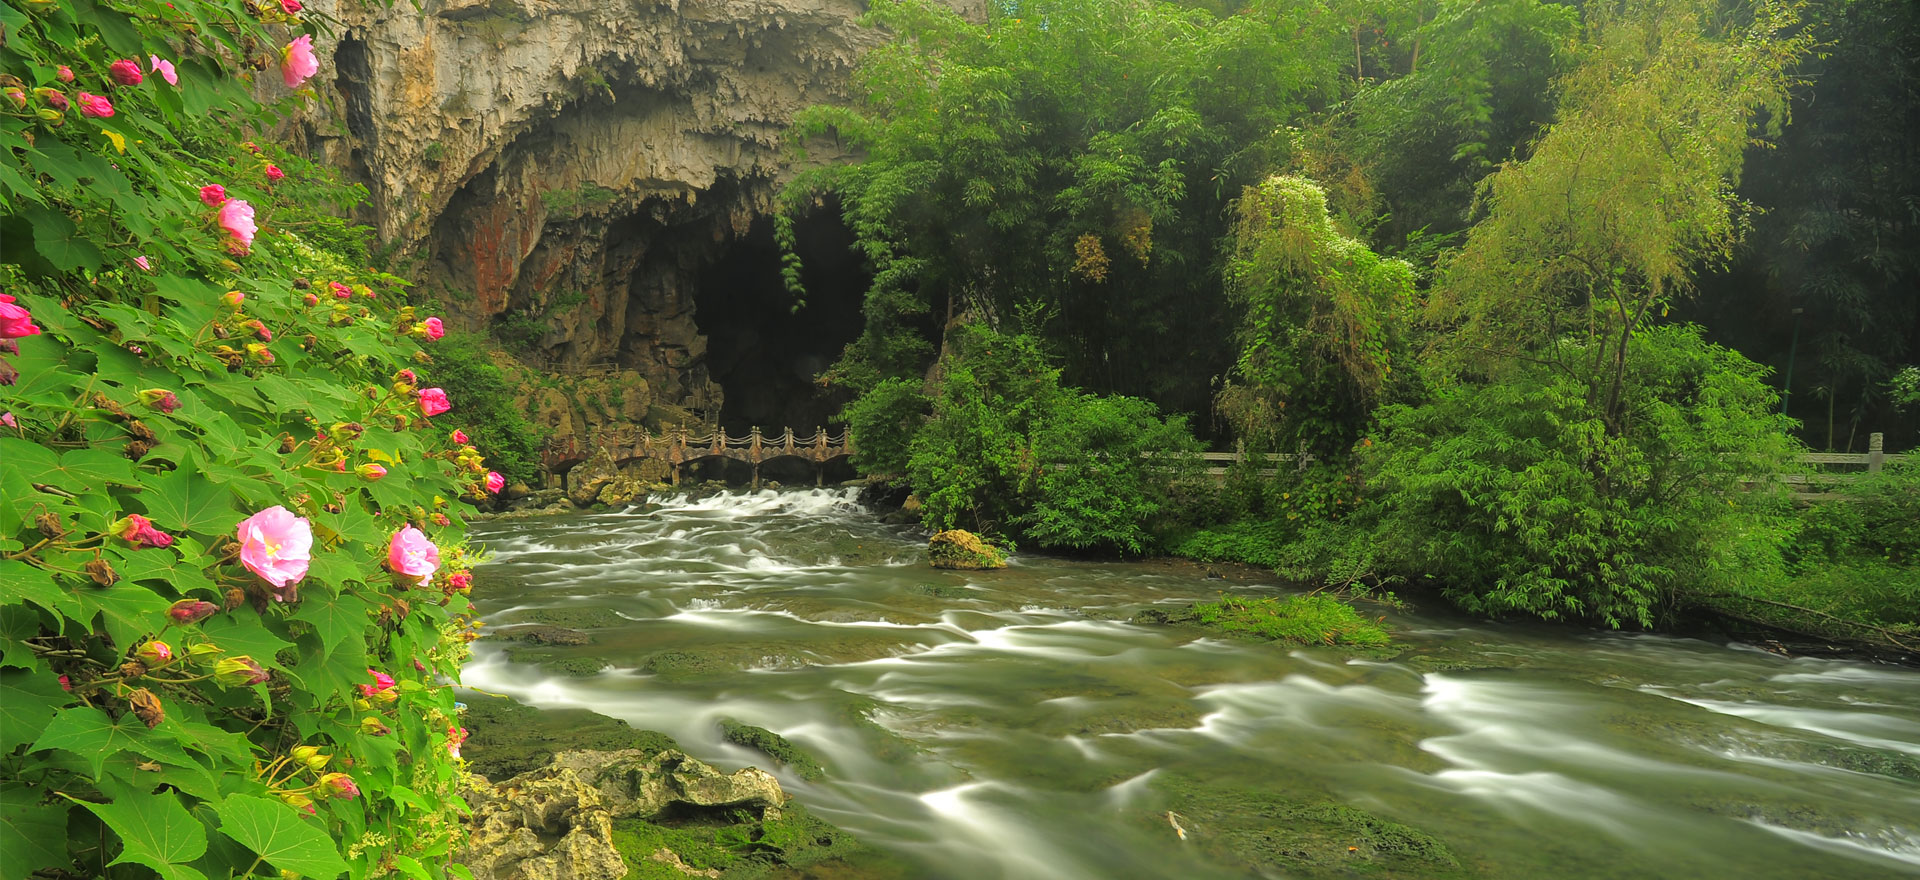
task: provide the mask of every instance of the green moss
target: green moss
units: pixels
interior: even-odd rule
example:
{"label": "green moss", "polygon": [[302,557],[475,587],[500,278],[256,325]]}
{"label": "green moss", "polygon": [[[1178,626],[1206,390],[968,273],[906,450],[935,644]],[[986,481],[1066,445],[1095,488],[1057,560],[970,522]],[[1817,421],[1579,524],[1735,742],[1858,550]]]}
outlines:
{"label": "green moss", "polygon": [[760,751],[786,767],[801,778],[811,780],[821,778],[825,773],[824,768],[809,754],[778,734],[760,727],[743,724],[732,719],[721,719],[720,724],[726,740]]}
{"label": "green moss", "polygon": [[[1170,776],[1154,785],[1173,796],[1172,810],[1193,836],[1192,840],[1222,862],[1239,865],[1260,876],[1281,875],[1309,880],[1358,877],[1451,880],[1473,876],[1440,840],[1415,828],[1381,818],[1360,809],[1333,803],[1298,801],[1273,793],[1246,790],[1233,780],[1202,781]],[[1164,830],[1165,819],[1155,816],[1154,821]]]}
{"label": "green moss", "polygon": [[679,748],[671,737],[652,731],[637,730],[622,721],[582,709],[541,710],[526,706],[509,699],[481,694],[463,695],[467,708],[460,721],[471,733],[462,751],[474,772],[497,782],[545,765],[556,752],[572,750],[609,750],[632,749],[653,752]]}
{"label": "green moss", "polygon": [[663,848],[676,854],[683,863],[697,870],[719,870],[724,880],[754,880],[834,860],[866,856],[870,852],[852,838],[797,806],[789,806],[779,819],[760,821],[741,811],[727,821],[669,826],[634,820],[615,822],[612,838],[616,849],[631,868],[628,880],[685,880],[686,875],[671,865],[651,857]]}
{"label": "green moss", "polygon": [[672,680],[680,680],[734,671],[736,667],[730,663],[722,662],[711,657],[686,652],[671,651],[653,655],[641,666],[645,671]]}
{"label": "green moss", "polygon": [[928,551],[930,562],[935,569],[978,570],[1003,568],[1006,564],[1005,553],[972,533],[962,530],[954,529],[937,533],[930,539]]}
{"label": "green moss", "polygon": [[1143,622],[1192,623],[1225,633],[1307,645],[1329,645],[1359,647],[1384,647],[1391,641],[1384,627],[1360,616],[1350,605],[1328,596],[1313,594],[1289,597],[1248,599],[1228,597],[1212,602],[1199,603],[1176,613],[1144,612],[1135,619]]}
{"label": "green moss", "polygon": [[572,677],[589,677],[597,674],[607,665],[602,659],[595,657],[568,656],[541,649],[522,646],[508,647],[505,653],[512,662],[538,666],[542,669],[552,673]]}

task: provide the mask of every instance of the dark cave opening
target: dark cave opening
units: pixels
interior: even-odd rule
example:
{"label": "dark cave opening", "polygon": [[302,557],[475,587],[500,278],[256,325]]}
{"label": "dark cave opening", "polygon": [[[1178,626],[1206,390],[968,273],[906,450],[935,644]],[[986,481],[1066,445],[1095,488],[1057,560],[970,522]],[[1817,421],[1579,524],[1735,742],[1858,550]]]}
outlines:
{"label": "dark cave opening", "polygon": [[816,427],[827,426],[846,399],[844,394],[822,390],[816,379],[860,333],[862,299],[871,279],[860,257],[851,248],[855,238],[843,223],[837,204],[830,204],[795,220],[796,253],[801,259],[807,305],[794,312],[795,296],[783,285],[781,253],[770,217],[755,218],[747,232],[728,241],[717,260],[701,271],[695,296],[695,321],[707,341],[707,372],[725,393],[719,421],[730,433],[741,434],[756,426],[772,437],[791,427],[797,436],[811,435]]}

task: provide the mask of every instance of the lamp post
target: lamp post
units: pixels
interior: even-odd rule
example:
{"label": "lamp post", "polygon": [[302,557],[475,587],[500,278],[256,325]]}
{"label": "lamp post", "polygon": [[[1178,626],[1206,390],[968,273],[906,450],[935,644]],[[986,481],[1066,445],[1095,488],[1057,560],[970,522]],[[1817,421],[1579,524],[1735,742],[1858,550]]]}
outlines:
{"label": "lamp post", "polygon": [[1790,345],[1789,358],[1785,374],[1781,406],[1781,414],[1786,415],[1791,392],[1791,384],[1801,320],[1804,308],[1794,308],[1791,312],[1795,319],[1793,332]]}

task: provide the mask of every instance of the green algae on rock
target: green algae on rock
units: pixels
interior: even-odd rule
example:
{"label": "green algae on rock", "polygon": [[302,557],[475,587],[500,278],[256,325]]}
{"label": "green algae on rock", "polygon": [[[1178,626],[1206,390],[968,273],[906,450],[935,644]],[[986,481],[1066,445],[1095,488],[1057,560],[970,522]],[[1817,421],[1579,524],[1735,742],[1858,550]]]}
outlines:
{"label": "green algae on rock", "polygon": [[1279,599],[1270,597],[1253,599],[1225,597],[1212,602],[1199,603],[1171,612],[1149,609],[1134,616],[1135,623],[1193,624],[1225,633],[1304,645],[1322,645],[1369,648],[1386,647],[1391,641],[1386,629],[1377,622],[1365,619],[1348,604],[1324,595],[1310,594]]}
{"label": "green algae on rock", "polygon": [[934,534],[929,540],[928,553],[930,562],[934,568],[958,570],[980,570],[1004,568],[1006,564],[1005,553],[974,534],[965,530],[953,529]]}
{"label": "green algae on rock", "polygon": [[1302,879],[1366,877],[1388,880],[1461,880],[1474,876],[1441,841],[1413,827],[1389,821],[1362,810],[1334,803],[1297,800],[1268,792],[1237,790],[1219,779],[1205,784],[1179,776],[1155,781],[1154,787],[1172,796],[1170,815],[1162,821],[1173,821],[1196,844],[1224,862],[1238,865],[1263,877],[1276,874]]}
{"label": "green algae on rock", "polygon": [[462,697],[467,707],[460,723],[470,731],[463,750],[472,772],[491,779],[502,780],[546,765],[556,753],[577,750],[622,750],[661,751],[679,748],[674,739],[659,732],[635,729],[623,721],[584,709],[536,709],[504,697],[468,693]]}
{"label": "green algae on rock", "polygon": [[725,737],[728,741],[760,751],[789,769],[802,779],[811,780],[818,779],[825,775],[825,770],[815,758],[780,735],[764,728],[744,724],[730,718],[722,718],[719,723]]}

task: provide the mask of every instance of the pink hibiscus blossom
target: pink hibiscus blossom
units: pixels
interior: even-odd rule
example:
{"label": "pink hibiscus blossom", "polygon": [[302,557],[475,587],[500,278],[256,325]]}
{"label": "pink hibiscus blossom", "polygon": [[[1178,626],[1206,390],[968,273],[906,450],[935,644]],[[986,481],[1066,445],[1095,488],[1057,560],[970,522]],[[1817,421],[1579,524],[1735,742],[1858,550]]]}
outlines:
{"label": "pink hibiscus blossom", "polygon": [[219,225],[231,235],[235,243],[243,247],[250,247],[257,232],[254,209],[247,201],[240,199],[229,199],[220,206],[218,217]]}
{"label": "pink hibiscus blossom", "polygon": [[318,59],[312,47],[312,39],[310,35],[302,35],[287,45],[283,50],[281,69],[285,85],[289,88],[298,88],[318,71],[319,65]]}
{"label": "pink hibiscus blossom", "polygon": [[424,389],[418,392],[419,405],[423,415],[430,417],[445,413],[451,409],[450,403],[443,389],[435,387]]}
{"label": "pink hibiscus blossom", "polygon": [[303,10],[303,4],[298,0],[280,0],[281,7],[286,14],[291,15],[299,13]]}
{"label": "pink hibiscus blossom", "polygon": [[369,667],[367,671],[374,681],[373,685],[362,684],[358,686],[363,697],[370,697],[395,687],[397,683],[392,676]]}
{"label": "pink hibiscus blossom", "polygon": [[497,472],[493,471],[489,471],[486,476],[485,481],[485,486],[488,492],[492,494],[497,494],[505,487],[505,481],[503,476]]}
{"label": "pink hibiscus blossom", "polygon": [[175,66],[172,62],[161,59],[156,55],[150,55],[150,68],[152,72],[157,72],[171,85],[178,86],[178,78]]}
{"label": "pink hibiscus blossom", "polygon": [[[104,97],[82,91],[78,94],[77,101],[83,116],[98,118],[105,118],[112,117],[115,111],[110,101]],[[61,102],[64,106],[64,97]]]}
{"label": "pink hibiscus blossom", "polygon": [[301,581],[308,572],[313,541],[311,528],[307,519],[298,517],[282,506],[276,505],[253,515],[239,524],[237,535],[242,544],[240,559],[244,566],[274,587],[276,601],[286,601],[292,591],[280,591]]}
{"label": "pink hibiscus blossom", "polygon": [[470,442],[470,438],[464,431],[456,429],[451,435],[451,439],[454,444],[465,445]]}
{"label": "pink hibiscus blossom", "polygon": [[136,548],[164,548],[174,544],[174,537],[155,528],[151,520],[139,514],[131,514],[116,522],[110,530]]}
{"label": "pink hibiscus blossom", "polygon": [[30,312],[25,308],[14,304],[16,298],[5,294],[0,294],[0,339],[12,339],[41,334],[42,329],[33,324]]}
{"label": "pink hibiscus blossom", "polygon": [[199,196],[203,203],[210,207],[218,207],[228,199],[224,186],[217,184],[210,184],[200,188]]}
{"label": "pink hibiscus blossom", "polygon": [[285,177],[285,173],[275,165],[269,163],[265,169],[265,175],[270,182],[277,182]]}
{"label": "pink hibiscus blossom", "polygon": [[143,77],[138,62],[131,59],[120,59],[111,63],[109,67],[109,74],[114,81],[124,86],[135,86],[141,84]]}
{"label": "pink hibiscus blossom", "polygon": [[437,317],[429,317],[423,323],[426,328],[426,334],[429,340],[437,340],[441,338],[445,335],[444,325],[441,319]]}
{"label": "pink hibiscus blossom", "polygon": [[64,64],[57,67],[57,77],[61,82],[70,83],[75,80],[75,75],[69,66]]}
{"label": "pink hibiscus blossom", "polygon": [[410,525],[398,532],[391,538],[387,560],[388,567],[397,574],[417,579],[420,585],[425,586],[439,566],[440,556],[438,548],[418,529]]}
{"label": "pink hibiscus blossom", "polygon": [[141,269],[145,271],[152,271],[151,263],[148,257],[141,255],[133,258],[133,263]]}

